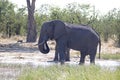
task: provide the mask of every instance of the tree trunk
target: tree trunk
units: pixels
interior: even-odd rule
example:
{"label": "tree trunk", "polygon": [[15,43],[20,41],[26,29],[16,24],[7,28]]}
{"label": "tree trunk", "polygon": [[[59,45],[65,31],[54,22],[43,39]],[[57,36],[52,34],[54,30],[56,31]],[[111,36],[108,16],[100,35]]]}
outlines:
{"label": "tree trunk", "polygon": [[27,42],[35,42],[37,38],[36,25],[34,17],[35,3],[36,0],[32,0],[32,3],[30,5],[30,0],[26,0],[27,2],[28,13],[28,17],[27,30]]}
{"label": "tree trunk", "polygon": [[120,47],[120,34],[118,34],[118,47]]}

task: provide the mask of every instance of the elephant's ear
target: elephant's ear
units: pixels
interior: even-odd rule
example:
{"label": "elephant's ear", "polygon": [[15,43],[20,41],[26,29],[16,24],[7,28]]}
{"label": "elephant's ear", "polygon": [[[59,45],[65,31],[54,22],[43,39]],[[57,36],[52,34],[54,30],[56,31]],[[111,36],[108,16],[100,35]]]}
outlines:
{"label": "elephant's ear", "polygon": [[55,20],[54,23],[54,39],[57,39],[61,37],[66,34],[66,30],[64,22],[63,22],[59,20]]}

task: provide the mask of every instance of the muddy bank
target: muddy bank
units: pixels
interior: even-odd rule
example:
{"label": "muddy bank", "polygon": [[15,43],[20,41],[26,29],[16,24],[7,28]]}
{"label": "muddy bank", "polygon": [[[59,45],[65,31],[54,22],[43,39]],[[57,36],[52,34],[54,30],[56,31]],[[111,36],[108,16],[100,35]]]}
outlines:
{"label": "muddy bank", "polygon": [[[37,46],[34,45],[38,43],[28,43],[22,42],[24,43],[17,43],[19,42],[12,40],[13,41],[8,41],[6,44],[6,40],[2,40],[4,41],[0,42],[0,63],[9,63],[13,64],[11,63],[15,64],[13,63],[18,64],[16,63],[21,64],[21,63],[24,64],[30,63],[35,64],[43,64],[43,62],[51,61],[53,60],[55,51],[54,50],[55,46],[55,42],[53,41],[48,42],[49,46],[51,50],[49,54],[44,54],[40,53],[37,47]],[[120,48],[115,47],[113,46],[114,42],[111,40],[110,39],[109,43],[103,43],[102,41],[102,48],[101,53],[105,54],[104,53],[120,54]],[[80,53],[77,51],[71,50],[71,62],[73,62],[78,63],[80,59]],[[101,65],[105,65],[100,63],[104,63],[105,62],[101,60],[99,61],[98,59],[97,62]],[[86,58],[86,62],[90,61],[88,60],[90,59]],[[48,64],[50,63],[45,63]],[[108,61],[107,63],[109,63]]]}
{"label": "muddy bank", "polygon": [[[0,40],[0,65],[2,64],[6,64],[8,65],[8,67],[0,67],[0,79],[5,80],[16,80],[17,76],[19,75],[23,68],[14,67],[10,68],[9,65],[13,64],[11,65],[19,65],[26,66],[24,65],[31,66],[34,68],[39,67],[37,66],[42,66],[44,67],[52,65],[56,65],[57,64],[53,62],[50,62],[53,60],[55,51],[54,52],[55,43],[53,42],[49,42],[49,45],[51,50],[49,54],[44,54],[40,53],[37,47],[38,46],[33,46],[38,43],[17,43],[17,41],[12,39],[13,40]],[[120,66],[120,60],[115,61],[113,60],[102,60],[96,59],[96,65],[98,65],[104,68],[111,68],[111,70],[113,70],[117,67]],[[106,53],[119,54],[120,52],[120,48],[115,47],[114,48],[113,43],[111,40],[110,43],[102,43],[102,48],[101,53]],[[70,57],[71,61],[70,62],[66,62],[65,64],[74,65],[78,65],[80,59],[79,52],[72,50],[71,51],[71,59]],[[85,65],[89,65],[89,58],[86,58],[86,62]],[[57,63],[58,66],[60,64],[58,63]]]}

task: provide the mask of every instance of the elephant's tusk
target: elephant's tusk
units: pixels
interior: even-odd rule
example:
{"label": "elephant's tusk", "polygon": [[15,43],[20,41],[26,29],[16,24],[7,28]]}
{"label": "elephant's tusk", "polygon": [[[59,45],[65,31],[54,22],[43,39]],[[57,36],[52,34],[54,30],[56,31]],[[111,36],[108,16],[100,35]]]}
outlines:
{"label": "elephant's tusk", "polygon": [[38,44],[36,44],[33,46],[41,45],[45,43],[45,41],[42,42]]}
{"label": "elephant's tusk", "polygon": [[37,44],[33,45],[35,46],[39,45]]}
{"label": "elephant's tusk", "polygon": [[45,43],[45,41],[42,42],[37,45],[41,45]]}

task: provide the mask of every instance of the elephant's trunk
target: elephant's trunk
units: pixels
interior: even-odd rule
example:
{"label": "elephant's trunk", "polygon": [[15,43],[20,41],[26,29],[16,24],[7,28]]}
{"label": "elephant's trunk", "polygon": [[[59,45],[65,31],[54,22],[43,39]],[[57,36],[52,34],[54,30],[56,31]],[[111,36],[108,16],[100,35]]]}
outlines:
{"label": "elephant's trunk", "polygon": [[47,38],[40,36],[38,44],[38,47],[40,51],[41,52],[45,54],[47,54],[50,50],[47,44]]}
{"label": "elephant's trunk", "polygon": [[42,43],[38,43],[38,47],[40,51],[41,52],[45,54],[47,54],[50,50],[46,42]]}

